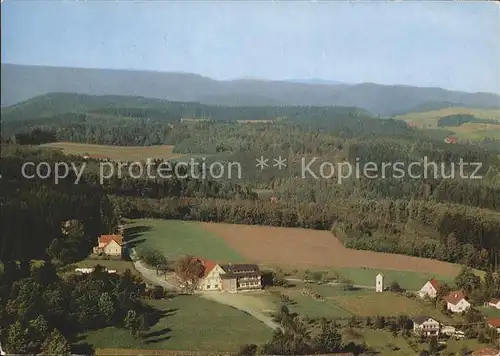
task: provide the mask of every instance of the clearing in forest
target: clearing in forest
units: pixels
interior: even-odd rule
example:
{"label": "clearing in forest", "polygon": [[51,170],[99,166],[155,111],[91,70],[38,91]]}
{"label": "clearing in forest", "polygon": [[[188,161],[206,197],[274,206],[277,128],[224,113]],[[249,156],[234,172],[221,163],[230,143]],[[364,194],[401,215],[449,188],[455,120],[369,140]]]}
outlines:
{"label": "clearing in forest", "polygon": [[173,145],[149,146],[121,146],[103,145],[63,142],[56,142],[52,143],[44,144],[40,147],[54,148],[57,149],[62,149],[63,153],[70,155],[88,156],[92,158],[102,159],[105,158],[117,161],[145,161],[149,158],[170,159],[183,157],[183,154],[177,154],[172,152],[174,147]]}

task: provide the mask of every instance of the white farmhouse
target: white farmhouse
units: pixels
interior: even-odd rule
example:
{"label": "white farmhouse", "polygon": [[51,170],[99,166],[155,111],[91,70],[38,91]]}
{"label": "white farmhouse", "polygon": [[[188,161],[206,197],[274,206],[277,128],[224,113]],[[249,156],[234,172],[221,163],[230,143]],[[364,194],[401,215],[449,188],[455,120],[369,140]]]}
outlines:
{"label": "white farmhouse", "polygon": [[443,298],[444,300],[447,304],[447,309],[454,313],[460,313],[465,311],[470,308],[471,304],[467,301],[463,292],[461,291],[456,291],[452,292]]}
{"label": "white farmhouse", "polygon": [[415,333],[419,335],[430,336],[438,336],[440,329],[440,323],[432,318],[427,316],[419,316],[412,319],[413,323],[413,329]]}
{"label": "white farmhouse", "polygon": [[428,281],[427,281],[425,285],[418,291],[418,296],[419,294],[420,298],[425,298],[423,297],[427,296],[431,298],[435,298],[437,295],[440,286],[439,282],[435,279],[434,278]]}

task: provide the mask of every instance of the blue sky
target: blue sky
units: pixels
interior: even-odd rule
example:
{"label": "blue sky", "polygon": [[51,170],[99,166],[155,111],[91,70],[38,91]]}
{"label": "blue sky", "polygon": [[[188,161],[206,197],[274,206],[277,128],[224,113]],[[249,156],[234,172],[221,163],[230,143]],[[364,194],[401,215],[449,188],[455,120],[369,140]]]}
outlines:
{"label": "blue sky", "polygon": [[191,72],[218,79],[228,79],[246,77],[264,79],[319,78],[353,83],[366,82],[440,87],[473,92],[484,91],[500,93],[500,7],[495,3],[475,2],[260,2],[96,2],[3,0],[1,13],[2,27],[2,63],[10,63],[102,68],[137,69]]}

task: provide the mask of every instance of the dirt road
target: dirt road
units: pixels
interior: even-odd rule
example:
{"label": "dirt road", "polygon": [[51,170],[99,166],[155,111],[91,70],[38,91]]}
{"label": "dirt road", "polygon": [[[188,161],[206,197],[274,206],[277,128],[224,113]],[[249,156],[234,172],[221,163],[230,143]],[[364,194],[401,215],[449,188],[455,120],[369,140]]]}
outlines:
{"label": "dirt road", "polygon": [[168,281],[163,277],[156,274],[156,271],[149,268],[144,265],[139,258],[136,253],[134,249],[131,249],[130,256],[133,262],[136,269],[143,277],[146,280],[153,284],[161,286],[167,290],[176,291],[180,291],[179,287],[172,283]]}

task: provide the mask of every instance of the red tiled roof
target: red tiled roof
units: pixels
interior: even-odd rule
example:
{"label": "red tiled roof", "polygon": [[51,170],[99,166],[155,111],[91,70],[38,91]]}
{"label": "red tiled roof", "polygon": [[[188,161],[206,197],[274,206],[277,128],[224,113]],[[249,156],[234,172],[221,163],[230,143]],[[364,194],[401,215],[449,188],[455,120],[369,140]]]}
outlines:
{"label": "red tiled roof", "polygon": [[121,245],[123,242],[123,236],[121,235],[101,235],[99,238],[99,243],[108,244],[113,240],[119,244]]}
{"label": "red tiled roof", "polygon": [[500,318],[492,318],[488,319],[488,324],[493,327],[500,327]]}
{"label": "red tiled roof", "polygon": [[439,289],[440,285],[439,281],[437,281],[437,280],[433,278],[429,281],[430,283],[434,288],[437,291]]}
{"label": "red tiled roof", "polygon": [[459,303],[462,299],[465,299],[465,296],[463,292],[461,291],[454,291],[452,292],[443,298],[445,301],[451,304],[455,305]]}
{"label": "red tiled roof", "polygon": [[201,259],[202,262],[204,267],[204,276],[206,277],[210,272],[210,271],[214,269],[217,264],[215,261],[209,260],[205,260]]}
{"label": "red tiled roof", "polygon": [[489,348],[485,348],[473,352],[472,355],[475,356],[496,356],[500,354],[500,351],[496,349]]}

